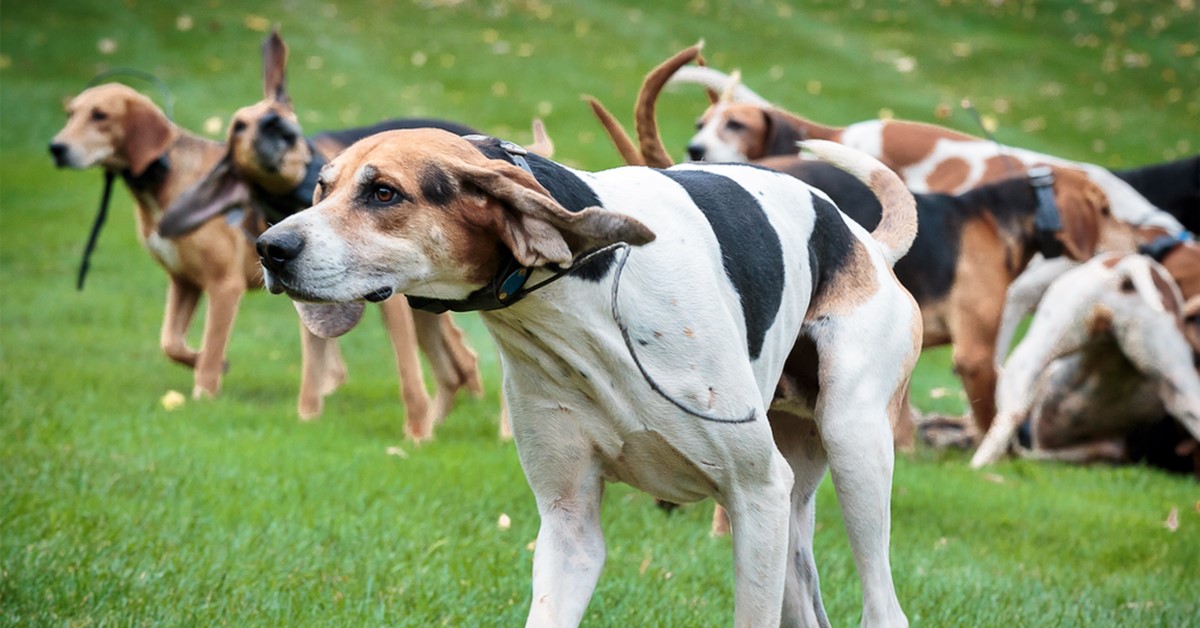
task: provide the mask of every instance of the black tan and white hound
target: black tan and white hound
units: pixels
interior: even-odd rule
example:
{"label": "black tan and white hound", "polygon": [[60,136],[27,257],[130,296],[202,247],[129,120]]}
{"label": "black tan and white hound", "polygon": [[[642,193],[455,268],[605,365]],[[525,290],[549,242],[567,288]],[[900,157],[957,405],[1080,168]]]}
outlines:
{"label": "black tan and white hound", "polygon": [[595,173],[575,171],[489,139],[425,130],[388,132],[357,142],[321,172],[314,207],[273,226],[258,240],[269,289],[288,294],[314,312],[406,293],[419,308],[480,309],[502,357],[505,389],[518,453],[542,516],[534,560],[530,625],[575,625],[581,620],[606,556],[599,515],[605,481],[621,481],[678,504],[713,497],[731,512],[735,566],[735,619],[738,626],[827,625],[812,550],[816,488],[830,466],[863,586],[864,624],[907,625],[893,586],[889,560],[890,490],[893,462],[891,423],[907,406],[907,386],[920,347],[921,321],[915,302],[893,277],[891,266],[908,250],[917,229],[912,197],[896,176],[874,160],[837,145],[818,143],[813,148],[868,181],[886,209],[880,227],[870,233],[842,215],[826,197],[790,176],[747,165],[688,164],[665,170],[626,167]]}

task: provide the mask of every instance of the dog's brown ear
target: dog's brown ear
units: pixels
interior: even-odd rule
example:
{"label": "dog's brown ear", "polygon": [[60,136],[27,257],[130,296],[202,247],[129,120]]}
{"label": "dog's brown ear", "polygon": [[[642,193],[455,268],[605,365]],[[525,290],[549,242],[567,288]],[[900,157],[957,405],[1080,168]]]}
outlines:
{"label": "dog's brown ear", "polygon": [[290,104],[290,98],[286,90],[286,78],[285,74],[287,55],[287,47],[276,28],[264,41],[262,49],[264,72],[264,98],[284,104]]}
{"label": "dog's brown ear", "polygon": [[212,218],[232,208],[248,205],[251,200],[250,186],[236,173],[231,156],[227,154],[204,178],[180,195],[164,212],[158,226],[159,235],[166,238],[180,237],[194,230]]}
{"label": "dog's brown ear", "polygon": [[126,114],[124,118],[125,130],[125,139],[124,150],[130,164],[130,172],[136,177],[144,173],[147,167],[162,156],[170,146],[175,137],[170,123],[163,113],[159,110],[147,99],[132,98],[127,101]]}
{"label": "dog's brown ear", "polygon": [[759,156],[747,155],[752,159],[777,155],[795,155],[799,153],[797,142],[807,140],[806,134],[796,127],[786,118],[773,110],[763,108],[762,113],[765,119],[766,131],[763,146],[764,154]]}
{"label": "dog's brown ear", "polygon": [[570,263],[574,255],[617,242],[641,245],[654,241],[655,234],[635,219],[598,207],[589,207],[577,212],[571,212],[555,201],[533,176],[517,166],[507,164],[485,167],[462,162],[455,167],[457,177],[465,186],[477,188],[501,204],[505,211],[491,220],[498,236],[522,265],[532,267],[553,263],[565,265]]}
{"label": "dog's brown ear", "polygon": [[1108,197],[1103,191],[1090,181],[1074,177],[1063,176],[1056,170],[1055,198],[1061,214],[1063,229],[1058,236],[1068,257],[1076,260],[1085,261],[1093,257],[1099,244],[1102,216],[1109,211]]}

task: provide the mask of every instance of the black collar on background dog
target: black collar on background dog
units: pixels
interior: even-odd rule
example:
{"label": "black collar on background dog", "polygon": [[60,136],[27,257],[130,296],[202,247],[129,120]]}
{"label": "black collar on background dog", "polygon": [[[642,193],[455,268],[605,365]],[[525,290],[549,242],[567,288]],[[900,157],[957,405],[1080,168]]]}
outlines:
{"label": "black collar on background dog", "polygon": [[1150,242],[1145,244],[1139,245],[1138,252],[1148,256],[1161,263],[1166,256],[1177,247],[1184,243],[1194,239],[1194,235],[1185,230],[1175,235],[1163,235],[1156,238]]}
{"label": "black collar on background dog", "polygon": [[[100,203],[87,240],[77,275],[77,291],[82,291],[87,274],[90,268],[90,258],[95,248],[99,234],[105,223],[111,198],[112,185],[116,175],[112,170],[104,169],[104,184]],[[164,180],[169,169],[169,162],[166,152],[147,167],[140,175],[135,176],[127,169],[120,172],[122,177],[131,190],[136,192],[148,190]]]}
{"label": "black collar on background dog", "polygon": [[[405,296],[412,308],[438,314],[448,311],[464,312],[473,311],[487,311],[508,307],[533,292],[557,280],[593,260],[596,256],[613,248],[609,246],[582,255],[575,259],[569,268],[565,269],[553,264],[545,267],[554,274],[549,278],[533,286],[525,287],[533,269],[520,264],[510,252],[505,248],[498,272],[487,285],[471,293],[463,300],[449,300],[411,296]],[[524,156],[527,152],[524,148],[511,142],[501,140],[500,145],[516,165],[532,175],[532,170]],[[468,135],[463,137],[469,141],[490,140],[486,135]]]}
{"label": "black collar on background dog", "polygon": [[1035,238],[1039,250],[1046,259],[1062,256],[1063,252],[1063,246],[1056,236],[1063,228],[1060,212],[1055,202],[1053,186],[1055,181],[1051,169],[1043,165],[1028,169],[1028,176],[1030,183],[1034,190],[1037,202],[1035,218]]}

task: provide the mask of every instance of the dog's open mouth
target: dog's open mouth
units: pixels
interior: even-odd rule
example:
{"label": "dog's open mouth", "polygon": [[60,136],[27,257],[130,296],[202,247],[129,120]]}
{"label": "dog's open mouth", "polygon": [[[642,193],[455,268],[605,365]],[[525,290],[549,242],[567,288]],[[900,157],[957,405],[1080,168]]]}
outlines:
{"label": "dog's open mouth", "polygon": [[390,287],[382,287],[363,296],[364,300],[374,303],[378,303],[390,298],[393,294],[393,289]]}

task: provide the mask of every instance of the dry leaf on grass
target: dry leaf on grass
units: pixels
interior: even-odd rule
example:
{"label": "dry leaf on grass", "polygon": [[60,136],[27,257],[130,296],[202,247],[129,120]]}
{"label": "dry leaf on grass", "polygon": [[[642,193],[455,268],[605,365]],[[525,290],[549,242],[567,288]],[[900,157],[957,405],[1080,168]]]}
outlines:
{"label": "dry leaf on grass", "polygon": [[173,390],[169,390],[160,398],[160,402],[164,409],[168,411],[172,411],[184,405],[186,399],[184,395],[178,391]]}
{"label": "dry leaf on grass", "polygon": [[390,456],[396,456],[402,459],[406,459],[409,457],[406,451],[398,446],[391,446],[386,449],[386,454]]}
{"label": "dry leaf on grass", "polygon": [[1173,533],[1177,531],[1179,525],[1178,514],[1179,516],[1178,507],[1172,507],[1166,519],[1163,523],[1163,525],[1168,531]]}
{"label": "dry leaf on grass", "polygon": [[497,525],[500,530],[506,530],[510,529],[511,525],[511,519],[506,513],[501,513],[498,519]]}

